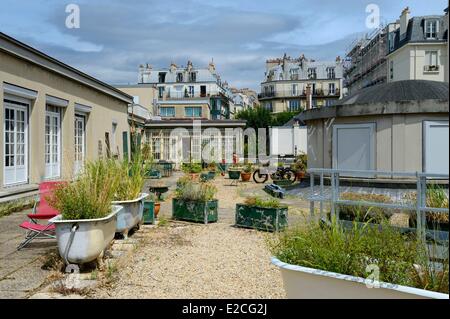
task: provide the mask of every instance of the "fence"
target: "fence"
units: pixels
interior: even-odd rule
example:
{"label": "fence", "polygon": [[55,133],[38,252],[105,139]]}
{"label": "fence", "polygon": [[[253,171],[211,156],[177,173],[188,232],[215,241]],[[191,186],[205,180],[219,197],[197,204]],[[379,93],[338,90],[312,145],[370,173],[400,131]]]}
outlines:
{"label": "fence", "polygon": [[[331,216],[339,221],[339,205],[374,207],[390,209],[397,209],[407,211],[415,212],[417,222],[416,229],[418,237],[424,240],[426,239],[426,212],[444,213],[449,214],[449,207],[445,208],[427,207],[427,181],[431,179],[448,180],[450,175],[441,174],[398,172],[369,171],[351,170],[325,169],[309,169],[311,194],[308,199],[310,202],[310,209],[311,217],[315,218],[315,202],[320,202],[320,215],[323,216],[323,204],[327,202],[331,205]],[[385,203],[360,201],[344,200],[340,198],[340,178],[343,176],[355,176],[386,177],[390,178],[395,177],[407,178],[415,180],[416,201],[416,205],[402,205],[394,203]],[[331,191],[330,195],[325,195],[324,182],[324,176],[330,177]],[[316,176],[319,176],[320,186],[318,191],[314,190]]]}

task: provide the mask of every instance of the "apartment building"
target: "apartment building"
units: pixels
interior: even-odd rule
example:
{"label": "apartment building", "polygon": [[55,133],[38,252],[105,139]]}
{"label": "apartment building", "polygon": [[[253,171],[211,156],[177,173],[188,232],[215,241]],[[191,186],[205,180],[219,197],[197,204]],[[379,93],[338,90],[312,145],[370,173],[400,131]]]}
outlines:
{"label": "apartment building", "polygon": [[253,108],[257,105],[258,105],[257,93],[254,91],[248,88],[239,89],[235,88],[231,88],[232,98],[232,114],[234,115],[241,111]]}
{"label": "apartment building", "polygon": [[208,68],[195,68],[190,60],[185,67],[178,67],[175,63],[171,63],[170,67],[166,69],[154,69],[149,64],[140,67],[139,74],[139,83],[136,87],[149,86],[153,86],[156,90],[156,111],[153,115],[159,116],[165,119],[208,119],[217,120],[230,118],[230,107],[231,93],[228,88],[226,82],[222,81],[216,70],[215,66],[213,62],[209,63]]}
{"label": "apartment building", "polygon": [[266,68],[265,79],[261,84],[261,92],[258,96],[261,105],[274,113],[286,111],[298,111],[305,109],[328,106],[334,103],[342,97],[343,75],[343,62],[339,56],[335,61],[330,62],[318,61],[308,59],[303,55],[299,58],[293,58],[289,57],[285,54],[283,58],[272,59],[266,61]]}
{"label": "apartment building", "polygon": [[388,52],[387,38],[390,28],[395,28],[395,24],[384,26],[367,35],[362,39],[356,41],[346,55],[344,66],[344,86],[349,95],[361,89],[379,84],[386,83],[388,74],[387,61],[386,57]]}
{"label": "apartment building", "polygon": [[0,100],[3,104],[0,108],[0,136],[2,140],[0,151],[0,197],[5,197],[13,194],[27,192],[37,188],[37,184],[45,180],[55,180],[71,178],[79,172],[85,160],[92,160],[102,156],[128,157],[130,144],[127,106],[132,103],[132,97],[124,93],[5,34],[0,33]]}
{"label": "apartment building", "polygon": [[448,82],[448,13],[445,15],[436,15],[412,17],[409,8],[405,8],[402,12],[399,21],[397,22],[398,26],[391,29],[388,35],[388,53],[387,58],[388,74],[387,81],[391,82],[405,80],[427,80],[444,82]]}

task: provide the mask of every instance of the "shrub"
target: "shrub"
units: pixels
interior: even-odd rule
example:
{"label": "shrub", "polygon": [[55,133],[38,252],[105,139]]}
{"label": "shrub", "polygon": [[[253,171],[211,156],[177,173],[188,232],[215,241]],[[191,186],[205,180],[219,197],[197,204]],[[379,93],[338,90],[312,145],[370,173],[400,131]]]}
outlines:
{"label": "shrub", "polygon": [[[432,208],[449,208],[449,199],[444,189],[436,185],[432,185],[427,189],[426,198],[426,206]],[[447,213],[431,212],[427,212],[426,215],[427,220],[431,222],[436,222],[445,224],[449,224],[449,216]],[[415,206],[417,202],[417,193],[412,192],[404,195],[404,199],[412,205]],[[412,213],[410,218],[413,223],[417,222],[416,221],[416,215]]]}
{"label": "shrub", "polygon": [[291,165],[291,169],[292,169],[295,171],[302,172],[306,171],[307,167],[307,154],[306,154],[302,152],[301,154],[297,155],[297,156],[294,163]]}
{"label": "shrub", "polygon": [[[340,204],[339,209],[341,215],[344,219],[361,222],[374,221],[372,222],[380,223],[384,220],[389,218],[393,214],[397,211],[390,209],[383,208],[364,206],[362,205],[356,206]],[[366,202],[383,203],[388,204],[393,203],[392,199],[388,196],[384,195],[376,194],[354,193],[349,192],[341,194],[341,199],[344,200]]]}
{"label": "shrub", "polygon": [[112,166],[119,180],[118,181],[117,189],[114,196],[114,200],[118,201],[131,200],[138,198],[142,191],[144,184],[145,180],[145,176],[147,169],[146,165],[142,165],[142,157],[138,154],[134,156],[133,161],[129,162],[128,161],[118,162],[114,163]]}
{"label": "shrub", "polygon": [[56,189],[53,195],[48,199],[49,203],[61,213],[63,219],[91,219],[102,218],[111,213],[111,202],[114,198],[119,179],[114,168],[116,164],[113,160],[100,160],[93,162],[87,162],[83,172],[73,183],[60,185]]}
{"label": "shrub", "polygon": [[[337,222],[332,222],[331,227],[315,223],[290,228],[268,241],[272,254],[286,263],[364,278],[368,275],[366,266],[373,264],[379,267],[379,281],[425,289],[430,289],[431,285],[417,280],[417,264],[420,270],[429,266],[428,259],[423,258],[423,246],[414,239],[402,234],[394,228],[384,223],[381,229],[367,223],[362,227],[358,227],[355,222],[351,230],[345,230]],[[448,292],[448,269],[441,275],[440,280],[445,283]],[[440,285],[433,285],[434,289]]]}
{"label": "shrub", "polygon": [[182,166],[182,171],[186,173],[187,174],[197,174],[201,172],[202,170],[202,165],[199,163],[193,162],[191,163],[183,163]]}
{"label": "shrub", "polygon": [[210,183],[197,183],[188,178],[183,177],[179,179],[177,183],[176,196],[179,200],[180,199],[187,201],[208,201],[213,200],[217,192],[217,188]]}
{"label": "shrub", "polygon": [[258,197],[247,197],[245,201],[244,202],[245,205],[254,207],[267,208],[283,208],[287,206],[283,205],[282,205],[278,199],[262,199]]}
{"label": "shrub", "polygon": [[35,204],[35,200],[34,199],[31,199],[27,200],[16,200],[4,203],[0,203],[0,217],[8,216],[9,215],[13,213],[32,208]]}

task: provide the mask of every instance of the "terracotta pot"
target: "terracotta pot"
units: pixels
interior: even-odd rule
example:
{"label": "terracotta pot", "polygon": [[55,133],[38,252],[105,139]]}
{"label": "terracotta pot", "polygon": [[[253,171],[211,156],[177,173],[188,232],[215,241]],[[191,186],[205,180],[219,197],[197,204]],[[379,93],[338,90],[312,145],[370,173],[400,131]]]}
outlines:
{"label": "terracotta pot", "polygon": [[162,203],[154,203],[154,216],[156,219],[158,215],[160,210],[161,204]]}
{"label": "terracotta pot", "polygon": [[306,175],[304,171],[299,171],[297,172],[296,173],[296,180],[300,182],[304,181],[302,180],[305,179],[305,175]]}
{"label": "terracotta pot", "polygon": [[195,173],[189,173],[189,176],[192,181],[199,181],[199,174]]}
{"label": "terracotta pot", "polygon": [[251,173],[241,172],[241,178],[243,182],[248,182],[250,179],[252,174]]}

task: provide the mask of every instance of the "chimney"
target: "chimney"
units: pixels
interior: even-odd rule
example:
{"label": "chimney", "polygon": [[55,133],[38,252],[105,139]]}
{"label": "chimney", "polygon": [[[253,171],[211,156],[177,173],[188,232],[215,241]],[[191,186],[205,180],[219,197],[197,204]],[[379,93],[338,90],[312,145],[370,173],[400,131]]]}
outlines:
{"label": "chimney", "polygon": [[212,59],[208,66],[209,71],[214,74],[216,70],[214,62],[214,60]]}
{"label": "chimney", "polygon": [[312,89],[310,84],[309,83],[306,87],[306,110],[308,110],[312,108]]}
{"label": "chimney", "polygon": [[402,12],[401,16],[400,17],[400,40],[403,40],[406,36],[408,25],[410,18],[410,12],[409,7],[406,7]]}
{"label": "chimney", "polygon": [[151,72],[152,68],[150,64],[146,63],[148,64],[142,65],[142,63],[139,67],[139,83],[145,83],[149,81],[149,79]]}

